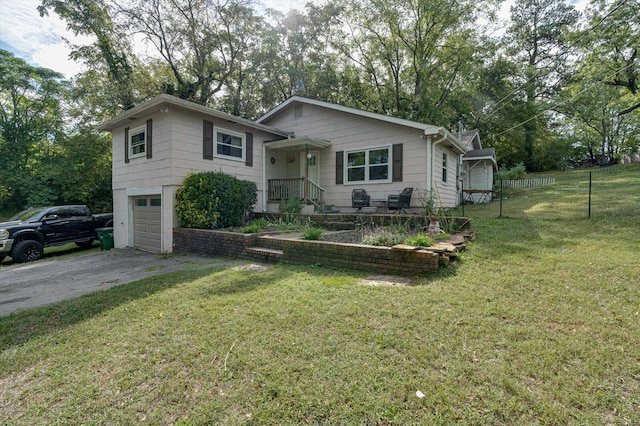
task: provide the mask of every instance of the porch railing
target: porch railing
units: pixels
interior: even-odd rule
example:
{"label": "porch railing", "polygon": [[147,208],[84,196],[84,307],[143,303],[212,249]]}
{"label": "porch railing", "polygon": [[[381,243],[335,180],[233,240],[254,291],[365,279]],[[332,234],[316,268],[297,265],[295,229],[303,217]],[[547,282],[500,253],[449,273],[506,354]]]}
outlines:
{"label": "porch railing", "polygon": [[303,177],[298,178],[268,179],[268,201],[278,201],[287,200],[296,197],[302,201],[311,203],[319,207],[323,207],[324,203],[324,189],[313,182]]}

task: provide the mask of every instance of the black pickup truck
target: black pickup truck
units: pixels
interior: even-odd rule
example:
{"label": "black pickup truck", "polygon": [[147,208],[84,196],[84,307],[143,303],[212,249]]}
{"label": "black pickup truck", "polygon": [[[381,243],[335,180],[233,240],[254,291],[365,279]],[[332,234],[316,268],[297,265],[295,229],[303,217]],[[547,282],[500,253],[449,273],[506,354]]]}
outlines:
{"label": "black pickup truck", "polygon": [[83,205],[67,205],[24,210],[13,217],[9,221],[0,223],[0,263],[8,255],[16,262],[25,262],[39,260],[43,255],[44,247],[59,245],[75,242],[80,247],[90,247],[97,238],[96,229],[111,226],[113,217],[112,213],[92,215],[88,207]]}

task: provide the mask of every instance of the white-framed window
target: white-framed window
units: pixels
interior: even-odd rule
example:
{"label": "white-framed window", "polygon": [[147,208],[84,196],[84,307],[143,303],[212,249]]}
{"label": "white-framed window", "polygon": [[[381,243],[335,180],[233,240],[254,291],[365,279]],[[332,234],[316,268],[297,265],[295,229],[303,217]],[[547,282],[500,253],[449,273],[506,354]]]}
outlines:
{"label": "white-framed window", "polygon": [[245,161],[246,136],[244,134],[217,128],[214,129],[214,141],[215,145],[214,150],[215,156],[240,161]]}
{"label": "white-framed window", "polygon": [[357,150],[347,151],[345,157],[345,183],[376,183],[391,182],[391,177],[390,169],[391,165],[391,146],[383,146]]}
{"label": "white-framed window", "polygon": [[448,158],[447,157],[447,153],[443,152],[442,155],[442,182],[445,183],[447,182],[447,176],[448,172],[447,165]]}
{"label": "white-framed window", "polygon": [[129,131],[129,158],[134,158],[138,157],[145,156],[147,151],[146,146],[147,141],[146,132],[146,126],[142,126],[134,128]]}

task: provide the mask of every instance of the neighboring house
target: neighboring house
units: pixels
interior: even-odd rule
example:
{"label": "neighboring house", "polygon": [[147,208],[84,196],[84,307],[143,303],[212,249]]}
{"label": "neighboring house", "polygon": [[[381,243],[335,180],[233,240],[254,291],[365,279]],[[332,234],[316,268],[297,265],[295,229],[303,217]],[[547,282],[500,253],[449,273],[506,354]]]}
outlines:
{"label": "neighboring house", "polygon": [[179,226],[175,210],[175,194],[188,174],[206,171],[220,171],[257,183],[258,201],[254,210],[275,212],[282,200],[297,197],[308,203],[307,209],[331,207],[342,212],[352,212],[351,195],[353,189],[362,188],[382,207],[388,195],[400,193],[406,187],[414,188],[411,206],[416,212],[420,206],[419,193],[430,190],[445,207],[453,207],[461,203],[460,174],[461,156],[468,150],[456,137],[444,128],[299,97],[290,98],[256,121],[247,120],[167,95],[161,95],[126,112],[99,126],[99,130],[112,132],[113,138],[113,181],[114,241],[117,248],[130,246],[156,252],[171,253],[173,248],[173,228]]}
{"label": "neighboring house", "polygon": [[489,203],[492,199],[493,177],[493,173],[497,168],[495,148],[482,148],[478,129],[462,132],[460,136],[461,143],[468,149],[462,157],[463,169],[463,189],[465,202],[476,203]]}

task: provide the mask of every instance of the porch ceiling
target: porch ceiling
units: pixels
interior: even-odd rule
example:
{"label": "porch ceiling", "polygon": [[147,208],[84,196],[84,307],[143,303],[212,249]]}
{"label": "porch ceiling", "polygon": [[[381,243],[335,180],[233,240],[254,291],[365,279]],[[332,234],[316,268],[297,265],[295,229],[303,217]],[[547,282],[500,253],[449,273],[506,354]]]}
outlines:
{"label": "porch ceiling", "polygon": [[298,150],[302,150],[308,148],[315,148],[319,149],[326,148],[331,146],[331,142],[327,140],[309,137],[296,137],[292,138],[268,142],[265,142],[265,146],[272,149],[274,148],[281,149],[289,151]]}

